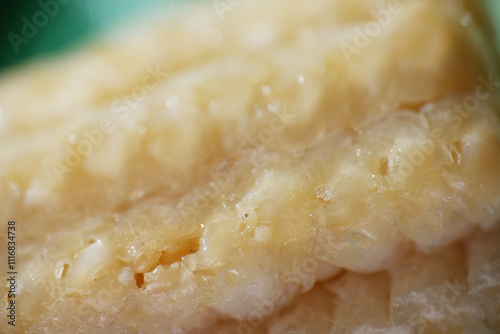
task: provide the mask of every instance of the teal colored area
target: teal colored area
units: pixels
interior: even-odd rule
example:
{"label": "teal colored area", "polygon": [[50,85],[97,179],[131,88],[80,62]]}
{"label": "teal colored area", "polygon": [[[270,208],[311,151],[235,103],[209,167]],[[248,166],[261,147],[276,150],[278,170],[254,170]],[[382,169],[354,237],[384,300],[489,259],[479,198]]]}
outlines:
{"label": "teal colored area", "polygon": [[154,12],[158,15],[162,12],[169,11],[182,0],[34,0],[26,1],[4,0],[0,14],[0,69],[33,58],[34,56],[54,53],[62,51],[85,39],[91,38],[94,34],[119,21],[124,20],[141,12]]}

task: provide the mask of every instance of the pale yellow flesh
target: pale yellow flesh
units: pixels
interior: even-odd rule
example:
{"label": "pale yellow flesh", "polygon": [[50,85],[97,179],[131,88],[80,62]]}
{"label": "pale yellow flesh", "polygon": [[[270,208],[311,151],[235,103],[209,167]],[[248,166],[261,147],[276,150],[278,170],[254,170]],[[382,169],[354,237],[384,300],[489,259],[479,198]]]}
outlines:
{"label": "pale yellow flesh", "polygon": [[[484,85],[492,75],[485,67],[473,38],[474,22],[457,0],[416,0],[397,3],[385,26],[355,53],[346,52],[346,45],[356,46],[357,33],[375,21],[372,11],[389,11],[389,1],[341,0],[290,1],[245,1],[220,19],[211,3],[191,6],[165,23],[153,23],[53,60],[31,64],[3,75],[0,84],[0,199],[0,217],[17,219],[18,262],[17,327],[18,332],[231,333],[476,333],[499,330],[500,288],[500,131],[495,86]],[[68,167],[68,148],[77,151],[88,133],[93,134],[92,153]],[[137,105],[126,107],[123,97],[139,91],[146,81],[149,87]],[[0,318],[5,319],[7,299],[1,298]],[[10,329],[2,319],[0,329]]]}

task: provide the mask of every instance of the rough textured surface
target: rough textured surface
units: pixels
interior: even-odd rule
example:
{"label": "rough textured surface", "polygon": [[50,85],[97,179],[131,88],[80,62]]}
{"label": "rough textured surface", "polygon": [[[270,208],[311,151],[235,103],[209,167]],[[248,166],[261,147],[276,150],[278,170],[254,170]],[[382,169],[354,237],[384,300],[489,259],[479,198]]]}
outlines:
{"label": "rough textured surface", "polygon": [[[18,331],[32,333],[497,333],[500,329],[500,128],[494,78],[481,54],[473,20],[459,0],[418,0],[397,2],[393,8],[386,0],[244,1],[220,18],[211,4],[191,7],[162,25],[120,34],[71,54],[4,73],[0,83],[0,218],[15,217],[18,223]],[[5,320],[6,298],[1,298],[0,318]]]}

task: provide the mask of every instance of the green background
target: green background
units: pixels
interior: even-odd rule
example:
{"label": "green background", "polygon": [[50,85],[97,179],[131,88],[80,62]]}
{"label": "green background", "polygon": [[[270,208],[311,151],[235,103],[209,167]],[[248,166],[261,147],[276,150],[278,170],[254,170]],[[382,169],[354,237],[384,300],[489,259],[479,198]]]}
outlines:
{"label": "green background", "polygon": [[[158,8],[171,10],[172,5],[184,0],[32,0],[28,1],[12,0],[4,0],[1,6],[0,15],[0,70],[14,64],[28,60],[34,56],[54,53],[68,48],[75,44],[91,37],[95,34],[120,20],[124,20],[141,12],[153,11]],[[22,29],[24,25],[23,16],[33,24],[33,16],[43,9],[39,2],[46,4],[53,3],[58,5],[57,13],[52,17],[48,16],[47,24],[35,28],[39,31],[34,37],[27,39],[28,43],[18,45],[17,53],[8,37],[10,32],[22,37]]]}
{"label": "green background", "polygon": [[[72,46],[78,42],[89,38],[94,34],[112,24],[143,11],[160,6],[164,10],[170,10],[173,6],[167,7],[166,3],[180,2],[185,0],[33,0],[29,1],[11,0],[4,0],[0,12],[0,70],[17,63],[27,60],[36,56],[60,51]],[[44,3],[55,2],[69,2],[65,4],[59,4],[58,13],[48,19],[47,24],[39,28],[36,36],[30,39],[27,44],[20,44],[16,53],[8,37],[9,33],[14,33],[22,37],[23,16],[33,23],[33,15],[42,9],[39,1]],[[500,50],[500,0],[467,0],[475,4],[481,3],[480,10],[484,11],[490,19],[490,25],[494,27],[492,37],[496,40],[497,50]]]}

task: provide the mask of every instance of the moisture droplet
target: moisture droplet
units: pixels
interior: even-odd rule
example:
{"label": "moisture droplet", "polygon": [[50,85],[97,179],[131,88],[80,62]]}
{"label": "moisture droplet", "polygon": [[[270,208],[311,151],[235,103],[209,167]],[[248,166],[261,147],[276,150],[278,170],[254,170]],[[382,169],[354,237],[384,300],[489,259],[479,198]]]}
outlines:
{"label": "moisture droplet", "polygon": [[300,85],[304,84],[304,79],[303,75],[298,75],[297,78],[297,80]]}
{"label": "moisture droplet", "polygon": [[461,21],[460,21],[463,26],[468,26],[470,24],[471,20],[471,15],[468,13],[464,15],[461,19]]}
{"label": "moisture droplet", "polygon": [[333,186],[322,186],[317,188],[316,193],[317,198],[320,198],[324,200],[325,201],[329,201],[334,199],[333,190]]}
{"label": "moisture droplet", "polygon": [[77,135],[73,133],[69,135],[68,134],[67,140],[69,144],[75,144],[77,141]]}
{"label": "moisture droplet", "polygon": [[176,96],[171,96],[167,98],[166,103],[167,107],[171,108],[175,107],[178,103],[178,97]]}
{"label": "moisture droplet", "polygon": [[261,88],[262,93],[267,96],[271,93],[271,89],[270,86],[266,85],[263,85]]}

